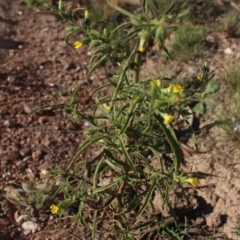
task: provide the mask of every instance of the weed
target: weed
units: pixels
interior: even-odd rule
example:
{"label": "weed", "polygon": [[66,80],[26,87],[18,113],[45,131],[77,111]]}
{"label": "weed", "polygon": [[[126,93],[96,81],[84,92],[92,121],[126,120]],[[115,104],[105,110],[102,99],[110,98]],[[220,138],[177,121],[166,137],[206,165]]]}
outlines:
{"label": "weed", "polygon": [[174,58],[186,62],[193,58],[201,56],[206,48],[205,46],[204,39],[207,33],[207,29],[201,26],[197,27],[192,25],[186,25],[179,27],[175,34],[171,51]]}
{"label": "weed", "polygon": [[239,12],[231,11],[227,13],[223,15],[223,16],[220,20],[220,30],[221,30],[227,33],[228,37],[238,37],[240,34],[240,30],[239,23],[240,17]]}
{"label": "weed", "polygon": [[[148,212],[148,207],[152,205],[152,200],[155,193],[160,196],[162,205],[167,205],[170,209],[169,194],[175,186],[183,184],[197,185],[201,177],[196,174],[185,173],[180,169],[183,157],[178,139],[174,127],[178,122],[180,115],[188,123],[187,117],[194,111],[204,113],[207,107],[206,96],[210,95],[218,89],[218,83],[211,81],[212,75],[208,62],[204,63],[201,74],[187,91],[181,85],[171,82],[163,83],[164,77],[151,77],[140,81],[140,75],[142,68],[142,58],[146,52],[149,41],[153,41],[160,51],[164,51],[171,59],[171,55],[166,45],[166,39],[168,32],[176,29],[176,21],[187,13],[172,14],[175,6],[174,0],[164,10],[159,1],[142,1],[141,13],[135,14],[109,2],[111,7],[125,16],[128,20],[121,23],[113,29],[108,28],[108,23],[100,20],[96,21],[89,9],[83,8],[68,10],[68,5],[60,1],[57,9],[46,0],[26,0],[30,6],[38,5],[43,13],[50,13],[59,14],[68,25],[65,40],[68,45],[79,50],[85,45],[92,49],[92,54],[89,64],[89,77],[105,60],[114,63],[118,66],[117,73],[104,84],[95,89],[92,94],[95,98],[94,110],[86,115],[75,101],[75,96],[81,86],[77,86],[72,92],[69,100],[65,103],[64,110],[69,117],[77,121],[87,120],[91,125],[85,132],[85,139],[80,145],[71,159],[66,169],[52,169],[51,174],[58,184],[55,202],[51,207],[52,212],[61,216],[68,215],[75,219],[84,227],[92,229],[92,239],[96,239],[96,232],[104,230],[104,240],[111,236],[115,239],[133,239],[141,234],[142,229],[146,228],[153,223],[158,224],[155,217]],[[200,55],[203,48],[201,44],[206,29],[196,29],[189,26],[179,28],[177,40],[182,44],[189,44],[195,56]],[[110,94],[99,97],[98,92],[105,88],[111,89]],[[186,234],[169,229],[168,233],[174,237]],[[92,158],[90,153],[97,147],[101,149],[100,154]],[[77,12],[81,13],[81,26],[74,20]],[[149,157],[156,157],[157,167],[151,164]],[[177,48],[173,52],[181,49],[182,53],[186,52],[185,45]],[[164,154],[169,156],[169,162],[162,158]],[[193,102],[197,103],[193,109],[188,110]],[[142,216],[144,221],[135,221]],[[82,37],[75,37],[77,33]]]}

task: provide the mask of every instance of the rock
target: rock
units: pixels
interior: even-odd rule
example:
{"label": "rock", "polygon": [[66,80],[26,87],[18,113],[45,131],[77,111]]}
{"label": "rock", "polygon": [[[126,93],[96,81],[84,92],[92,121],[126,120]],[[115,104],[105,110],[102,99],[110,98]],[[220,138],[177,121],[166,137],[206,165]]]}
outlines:
{"label": "rock", "polygon": [[30,217],[27,215],[21,215],[17,217],[16,216],[15,221],[19,224],[28,219]]}
{"label": "rock", "polygon": [[6,120],[3,122],[3,126],[7,127],[11,127],[12,124],[11,124],[10,120]]}
{"label": "rock", "polygon": [[34,181],[35,177],[36,177],[32,170],[29,168],[25,170],[27,171],[26,172],[28,177],[30,181]]}
{"label": "rock", "polygon": [[71,130],[78,130],[79,128],[78,124],[72,122],[68,122],[66,126],[66,129]]}
{"label": "rock", "polygon": [[232,49],[228,47],[224,50],[224,53],[228,55],[232,55],[233,53]]}
{"label": "rock", "polygon": [[50,139],[48,138],[45,139],[40,143],[46,147],[49,147],[51,143]]}
{"label": "rock", "polygon": [[19,170],[25,170],[27,167],[27,163],[23,161],[18,161],[16,164]]}
{"label": "rock", "polygon": [[20,148],[20,145],[16,143],[14,143],[11,148],[13,151],[18,152],[19,152]]}
{"label": "rock", "polygon": [[25,157],[30,155],[31,154],[31,150],[30,147],[24,147],[26,148],[22,148],[19,152],[21,156]]}
{"label": "rock", "polygon": [[25,113],[29,114],[31,112],[31,108],[25,103],[23,103],[23,109]]}
{"label": "rock", "polygon": [[24,222],[22,225],[23,230],[24,228],[24,235],[26,232],[26,235],[30,233],[30,232],[34,232],[33,233],[37,231],[39,225],[36,223],[29,221]]}
{"label": "rock", "polygon": [[39,150],[37,150],[32,153],[32,157],[34,161],[40,160],[43,156],[43,152],[42,151],[38,149]]}
{"label": "rock", "polygon": [[16,79],[16,77],[12,75],[10,75],[7,77],[7,81],[11,83],[15,81]]}

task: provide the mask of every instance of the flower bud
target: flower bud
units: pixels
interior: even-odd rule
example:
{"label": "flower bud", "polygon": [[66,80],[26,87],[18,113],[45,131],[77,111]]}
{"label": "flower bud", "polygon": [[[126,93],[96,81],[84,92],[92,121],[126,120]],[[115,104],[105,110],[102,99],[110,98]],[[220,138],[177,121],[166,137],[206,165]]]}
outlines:
{"label": "flower bud", "polygon": [[65,11],[66,9],[66,5],[61,1],[63,0],[59,0],[58,5],[58,9],[61,11]]}
{"label": "flower bud", "polygon": [[84,23],[88,26],[90,26],[91,22],[91,19],[90,19],[88,10],[84,10]]}
{"label": "flower bud", "polygon": [[155,42],[158,46],[160,51],[161,50],[162,50],[164,46],[164,42],[166,37],[166,30],[161,23],[160,26],[157,27],[155,34]]}
{"label": "flower bud", "polygon": [[140,40],[138,50],[140,52],[144,52],[148,41],[149,39],[149,32],[143,29],[139,34]]}

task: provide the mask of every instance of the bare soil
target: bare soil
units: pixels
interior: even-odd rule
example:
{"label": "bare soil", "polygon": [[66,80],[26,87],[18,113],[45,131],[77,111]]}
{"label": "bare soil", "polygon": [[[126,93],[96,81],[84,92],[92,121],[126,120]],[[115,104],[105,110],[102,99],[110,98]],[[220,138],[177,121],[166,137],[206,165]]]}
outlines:
{"label": "bare soil", "polygon": [[[60,103],[64,104],[67,100],[70,92],[77,84],[82,86],[77,97],[83,109],[91,109],[94,102],[90,94],[91,90],[107,81],[108,71],[103,68],[94,73],[90,79],[86,79],[88,61],[91,53],[84,48],[77,51],[67,46],[64,42],[65,30],[61,19],[55,16],[35,15],[22,0],[17,1],[0,1],[0,52],[1,56],[0,75],[0,183],[1,189],[13,181],[21,184],[26,182],[39,180],[43,169],[51,169],[58,165],[62,167],[66,167],[72,155],[84,138],[83,132],[87,128],[86,123],[73,122],[64,114],[61,107],[50,108],[32,115],[28,115],[33,107]],[[186,195],[181,202],[175,208],[182,211],[178,214],[185,223],[186,228],[189,226],[196,231],[196,239],[224,239],[237,239],[232,233],[238,220],[237,216],[240,212],[240,188],[239,184],[240,168],[239,159],[240,151],[233,142],[225,140],[225,134],[222,129],[216,126],[198,135],[201,153],[186,156],[184,170],[191,172],[200,172],[208,174],[206,178],[200,180],[199,187],[193,188],[186,187]],[[204,62],[208,60],[216,73],[215,79],[220,81],[226,64],[230,61],[239,61],[240,57],[238,50],[240,46],[239,39],[227,37],[223,32],[212,32],[207,38],[211,45],[202,58],[193,60],[187,64],[174,62],[165,62],[161,60],[161,53],[153,48],[151,52],[152,57],[147,60],[145,64],[146,74],[157,74],[161,71],[172,76],[185,75],[190,78],[199,71]],[[18,209],[4,198],[3,190],[0,194],[0,239],[90,239],[91,231],[83,228],[65,219],[60,219],[51,216],[48,205],[41,211],[35,212],[39,225],[38,231],[25,235],[21,226],[16,221],[16,214],[20,214]],[[232,102],[224,98],[225,86],[223,82],[220,91],[216,94],[217,107],[214,114],[221,112],[221,109]],[[153,200],[155,210],[172,223],[168,210],[162,208],[160,198],[156,195]],[[217,119],[210,111],[207,116],[200,118],[200,128],[206,126]],[[152,239],[157,227],[153,226],[138,239]],[[177,189],[170,198],[174,204],[178,195]],[[233,51],[227,55],[224,50],[229,47]],[[167,72],[165,63],[171,71]]]}

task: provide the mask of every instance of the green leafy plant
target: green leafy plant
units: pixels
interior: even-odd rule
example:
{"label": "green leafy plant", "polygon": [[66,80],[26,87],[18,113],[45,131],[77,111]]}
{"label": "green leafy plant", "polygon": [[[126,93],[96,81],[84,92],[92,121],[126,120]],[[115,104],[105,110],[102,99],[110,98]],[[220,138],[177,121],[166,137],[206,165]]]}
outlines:
{"label": "green leafy plant", "polygon": [[218,119],[222,121],[221,127],[223,128],[226,134],[226,136],[224,137],[226,141],[234,141],[237,145],[240,139],[240,110],[239,112],[240,107],[239,103],[240,77],[240,71],[236,63],[230,63],[225,69],[222,80],[222,84],[224,85],[225,89],[225,93],[222,98],[223,106],[221,110],[216,113],[218,115]]}
{"label": "green leafy plant", "polygon": [[[71,216],[84,226],[92,229],[92,239],[96,238],[96,231],[105,230],[104,240],[111,237],[115,239],[133,239],[141,233],[142,229],[153,223],[158,224],[156,217],[146,217],[144,222],[136,221],[140,216],[147,215],[148,208],[152,203],[153,196],[157,193],[161,196],[162,204],[166,204],[171,209],[168,197],[174,186],[186,183],[196,186],[200,176],[183,172],[181,168],[183,156],[175,128],[181,116],[191,130],[191,125],[187,119],[194,111],[205,113],[206,109],[209,104],[205,97],[218,90],[217,82],[209,82],[213,75],[207,62],[203,66],[201,74],[186,89],[176,83],[169,82],[162,76],[140,80],[142,58],[146,51],[149,41],[153,41],[158,47],[160,51],[164,51],[172,58],[166,46],[165,41],[169,31],[176,30],[176,21],[188,12],[174,13],[175,0],[166,9],[162,8],[161,1],[142,1],[142,13],[134,14],[108,1],[109,6],[127,17],[128,21],[122,23],[113,29],[109,28],[108,23],[101,20],[93,21],[90,12],[84,8],[71,9],[71,6],[60,1],[57,10],[46,0],[26,0],[30,6],[40,6],[40,13],[50,13],[59,14],[67,23],[65,40],[68,45],[77,49],[86,45],[93,51],[89,64],[88,76],[105,61],[109,61],[118,65],[117,73],[104,84],[95,89],[92,94],[95,98],[94,110],[90,113],[86,113],[75,101],[75,95],[82,86],[77,86],[64,106],[64,110],[69,117],[77,121],[87,120],[91,126],[85,133],[86,139],[75,152],[66,169],[56,169],[51,171],[52,176],[58,180],[58,188],[55,201],[56,205],[51,206],[52,212],[62,216],[67,214]],[[105,88],[111,89],[110,94],[103,97],[98,97],[98,92]],[[82,24],[78,24],[74,18],[78,11],[82,17]],[[100,153],[92,159],[90,153],[95,148],[100,149]],[[157,165],[153,166],[148,157],[157,158]],[[170,157],[168,161],[163,158],[164,153]],[[76,39],[77,33],[81,33],[82,38]],[[196,108],[189,108],[193,102]],[[199,36],[193,38],[198,40],[203,35]]]}
{"label": "green leafy plant", "polygon": [[221,19],[220,20],[220,29],[228,34],[229,37],[239,37],[240,33],[239,22],[239,12],[232,11],[228,11],[230,12],[225,13]]}
{"label": "green leafy plant", "polygon": [[172,53],[173,57],[179,60],[186,62],[193,58],[201,56],[206,48],[204,41],[207,31],[207,29],[201,26],[197,27],[192,25],[184,25],[180,27],[179,27],[174,38],[172,48]]}

